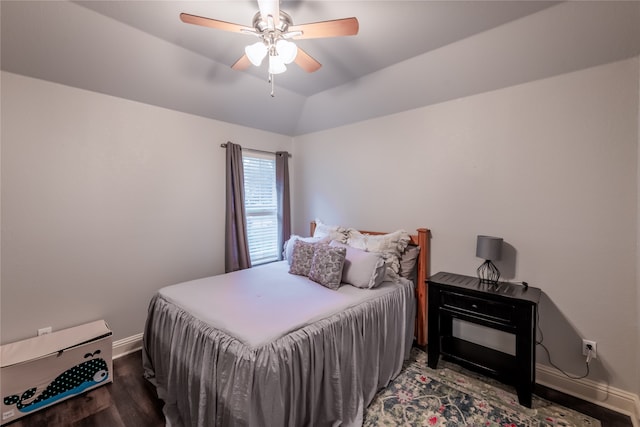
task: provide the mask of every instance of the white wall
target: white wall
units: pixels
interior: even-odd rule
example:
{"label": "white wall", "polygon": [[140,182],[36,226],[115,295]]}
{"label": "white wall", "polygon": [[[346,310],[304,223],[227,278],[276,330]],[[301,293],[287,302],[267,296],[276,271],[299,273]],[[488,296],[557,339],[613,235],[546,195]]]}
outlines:
{"label": "white wall", "polygon": [[103,318],[110,324],[116,340],[142,333],[149,299],[158,288],[181,281],[224,272],[224,249],[225,151],[219,144],[230,140],[247,147],[291,151],[291,138],[16,75],[2,71],[2,206],[1,338],[4,343],[33,336],[38,328],[51,325],[55,330]]}
{"label": "white wall", "polygon": [[[413,229],[424,226],[432,230],[431,272],[446,271],[472,275],[481,261],[475,257],[475,239],[478,234],[498,235],[506,239],[505,259],[498,264],[506,279],[525,280],[544,291],[540,309],[540,324],[555,364],[574,374],[584,373],[584,358],[580,355],[582,337],[597,341],[599,359],[593,363],[590,378],[637,394],[640,390],[638,326],[638,304],[636,231],[638,224],[638,58],[469,97],[295,138],[294,147],[295,170],[296,232],[307,233],[309,220],[317,216],[326,222],[376,230]],[[540,350],[537,362],[549,363]]]}
{"label": "white wall", "polygon": [[[105,317],[119,339],[142,332],[149,297],[161,286],[223,271],[224,152],[218,144],[230,140],[250,147],[293,150],[292,175],[294,233],[308,233],[308,221],[315,217],[365,229],[432,228],[432,270],[473,274],[480,261],[474,255],[475,235],[482,233],[504,236],[507,247],[506,259],[498,264],[508,279],[526,280],[546,292],[541,305],[541,326],[555,363],[576,374],[582,372],[580,337],[597,340],[599,357],[589,377],[635,393],[640,392],[638,324],[637,235],[638,222],[638,105],[639,67],[637,58],[296,138],[292,148],[290,138],[2,72],[1,178],[2,264],[1,313],[2,343],[32,336],[37,328],[50,325],[58,329]],[[540,352],[537,361],[548,363]]]}
{"label": "white wall", "polygon": [[[637,119],[638,129],[637,133],[638,141],[638,156],[636,165],[638,181],[637,192],[638,197],[637,198],[638,205],[637,206],[637,220],[638,218],[637,229],[636,256],[636,273],[637,295],[637,319],[636,324],[637,340],[639,348],[637,352],[636,373],[640,383],[640,108],[639,106]],[[638,99],[640,99],[640,67],[638,70]],[[640,419],[640,414],[637,415]]]}

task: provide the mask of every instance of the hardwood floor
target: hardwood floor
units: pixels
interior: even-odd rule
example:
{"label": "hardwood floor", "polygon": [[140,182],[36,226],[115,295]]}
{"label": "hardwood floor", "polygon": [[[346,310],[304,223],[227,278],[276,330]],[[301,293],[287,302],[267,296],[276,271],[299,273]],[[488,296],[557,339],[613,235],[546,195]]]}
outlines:
{"label": "hardwood floor", "polygon": [[567,408],[570,408],[597,419],[601,421],[603,427],[633,427],[630,417],[594,404],[585,401],[544,386],[536,384],[534,392],[537,395],[550,401],[558,403]]}
{"label": "hardwood floor", "polygon": [[[155,427],[165,426],[162,411],[162,402],[157,399],[155,388],[144,379],[140,352],[138,351],[114,360],[114,383],[99,387],[77,397],[67,400],[8,424],[11,427]],[[629,417],[542,386],[537,385],[535,391],[539,396],[584,413],[600,420],[603,427],[633,427]]]}

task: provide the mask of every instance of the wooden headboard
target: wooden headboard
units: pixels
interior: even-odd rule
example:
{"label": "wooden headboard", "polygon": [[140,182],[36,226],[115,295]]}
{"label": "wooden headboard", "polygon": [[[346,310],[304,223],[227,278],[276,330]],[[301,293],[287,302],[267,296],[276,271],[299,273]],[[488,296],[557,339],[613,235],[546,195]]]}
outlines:
{"label": "wooden headboard", "polygon": [[[427,345],[427,300],[428,296],[427,287],[427,279],[429,276],[429,229],[425,228],[417,228],[417,234],[410,235],[412,244],[420,247],[419,256],[417,262],[417,272],[416,295],[417,302],[416,317],[416,327],[415,331],[416,341],[418,345],[423,346]],[[386,232],[358,230],[363,234],[378,235],[387,234]],[[311,221],[310,226],[310,236],[314,235],[316,225],[315,221]]]}

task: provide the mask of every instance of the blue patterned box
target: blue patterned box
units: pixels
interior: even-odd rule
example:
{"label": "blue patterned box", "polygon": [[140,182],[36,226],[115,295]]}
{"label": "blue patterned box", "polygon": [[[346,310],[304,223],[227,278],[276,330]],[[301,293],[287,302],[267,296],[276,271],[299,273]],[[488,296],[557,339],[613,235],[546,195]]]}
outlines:
{"label": "blue patterned box", "polygon": [[34,412],[99,386],[113,381],[112,358],[112,333],[104,319],[79,326],[0,346],[0,389],[2,401],[2,415],[1,426]]}

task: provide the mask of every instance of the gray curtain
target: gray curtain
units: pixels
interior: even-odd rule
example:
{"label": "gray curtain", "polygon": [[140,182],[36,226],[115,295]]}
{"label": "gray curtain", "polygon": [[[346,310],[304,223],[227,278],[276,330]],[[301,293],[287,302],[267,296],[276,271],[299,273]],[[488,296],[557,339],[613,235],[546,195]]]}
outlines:
{"label": "gray curtain", "polygon": [[288,163],[289,153],[285,151],[276,152],[276,184],[278,208],[278,259],[283,260],[283,247],[285,241],[290,237],[291,231],[290,204],[289,176],[288,167]]}
{"label": "gray curtain", "polygon": [[227,142],[226,147],[226,207],[225,242],[225,271],[229,272],[243,269],[250,268],[251,264],[248,245],[246,219],[244,201],[244,174],[242,158],[242,150],[240,145]]}

